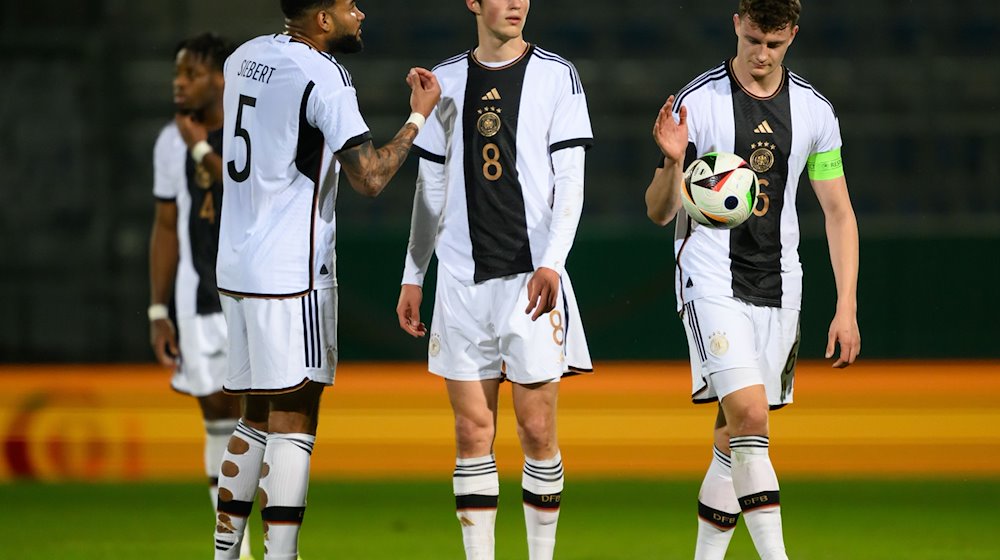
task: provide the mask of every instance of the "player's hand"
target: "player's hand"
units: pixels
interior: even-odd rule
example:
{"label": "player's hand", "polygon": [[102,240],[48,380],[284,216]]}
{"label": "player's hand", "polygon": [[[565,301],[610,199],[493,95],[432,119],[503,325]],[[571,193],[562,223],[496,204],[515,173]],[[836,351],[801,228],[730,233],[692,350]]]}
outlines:
{"label": "player's hand", "polygon": [[418,67],[410,68],[410,70],[406,77],[406,82],[411,88],[410,106],[412,111],[422,114],[425,118],[430,116],[433,109],[439,101],[441,94],[441,88],[435,76],[431,71]]}
{"label": "player's hand", "polygon": [[679,113],[679,123],[674,120],[672,113],[675,96],[671,95],[660,109],[653,127],[653,137],[668,163],[678,163],[683,162],[688,143],[687,116],[687,110],[686,106],[681,106]]}
{"label": "player's hand", "polygon": [[420,322],[420,307],[422,300],[422,287],[412,284],[402,284],[398,304],[396,310],[401,329],[408,334],[414,337],[423,337],[426,333],[426,328],[424,324]]}
{"label": "player's hand", "polygon": [[560,280],[559,274],[555,270],[541,266],[533,274],[527,285],[528,299],[528,305],[525,310],[525,314],[532,314],[531,320],[535,321],[543,314],[550,312],[556,305],[559,292]]}
{"label": "player's hand", "polygon": [[158,319],[150,323],[150,340],[156,357],[160,364],[166,367],[176,367],[179,356],[179,351],[177,345],[176,331],[172,322],[168,319]]}
{"label": "player's hand", "polygon": [[200,141],[207,140],[208,136],[206,127],[201,123],[197,121],[189,114],[179,113],[175,115],[175,122],[182,138],[189,149]]}
{"label": "player's hand", "polygon": [[835,368],[845,368],[854,363],[861,350],[861,337],[855,313],[848,311],[838,311],[831,324],[828,336],[828,343],[825,354],[825,358],[833,358],[835,351],[835,345],[839,343],[840,349],[840,355],[831,366]]}

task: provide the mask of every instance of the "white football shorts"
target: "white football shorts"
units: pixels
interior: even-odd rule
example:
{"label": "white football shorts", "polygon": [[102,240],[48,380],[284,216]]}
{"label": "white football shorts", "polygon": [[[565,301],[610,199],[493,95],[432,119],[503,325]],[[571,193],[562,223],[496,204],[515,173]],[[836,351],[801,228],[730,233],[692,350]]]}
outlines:
{"label": "white football shorts", "polygon": [[231,393],[276,394],[298,390],[310,380],[328,385],[333,385],[337,360],[337,288],[327,288],[313,291],[302,297],[279,299],[257,298],[235,298],[224,294],[220,295],[229,331],[230,364],[224,390]]}
{"label": "white football shorts", "polygon": [[429,371],[450,380],[474,381],[504,377],[517,384],[529,384],[559,380],[566,373],[591,373],[593,368],[576,300],[567,274],[563,275],[556,308],[534,321],[524,312],[528,304],[527,288],[532,272],[488,280],[479,284],[465,285],[452,276],[444,266],[438,266],[437,286],[428,347]]}
{"label": "white football shorts", "polygon": [[697,403],[714,402],[737,390],[759,384],[764,384],[771,409],[792,403],[795,367],[799,348],[799,310],[752,305],[731,296],[708,296],[685,303],[681,315],[687,336],[692,370],[692,400]]}
{"label": "white football shorts", "polygon": [[196,397],[203,397],[222,391],[228,370],[228,357],[227,326],[223,313],[216,313],[179,318],[177,323],[180,358],[171,380],[171,386],[176,391]]}

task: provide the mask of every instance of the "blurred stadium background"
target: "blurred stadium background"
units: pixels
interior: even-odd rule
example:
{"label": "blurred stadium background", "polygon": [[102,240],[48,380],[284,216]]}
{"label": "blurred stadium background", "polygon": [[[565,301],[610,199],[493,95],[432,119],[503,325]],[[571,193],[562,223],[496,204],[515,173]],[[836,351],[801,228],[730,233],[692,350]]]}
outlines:
{"label": "blurred stadium background", "polygon": [[[913,507],[871,512],[873,524],[895,515],[918,521],[886,545],[881,534],[842,552],[824,542],[809,558],[894,558],[891,543],[922,542],[926,558],[1000,558],[996,542],[961,550],[976,537],[940,528],[948,500],[984,504],[1000,499],[1000,307],[996,296],[1000,273],[1000,2],[916,0],[805,2],[800,33],[785,63],[811,81],[838,109],[845,145],[845,164],[862,236],[859,318],[863,337],[862,361],[853,369],[833,375],[821,359],[835,295],[818,204],[806,182],[799,190],[803,262],[806,270],[798,405],[774,416],[775,463],[802,495],[829,502],[844,494],[873,496],[901,474],[914,481],[889,492],[884,499]],[[113,483],[138,496],[194,496],[177,511],[201,508],[200,425],[194,402],[168,392],[166,372],[149,365],[147,251],[152,212],[152,144],[170,115],[173,46],[184,37],[210,29],[237,41],[280,30],[280,13],[275,0],[65,0],[47,5],[0,1],[0,359],[0,436],[4,444],[0,476],[1,527],[19,512],[31,518],[33,496],[111,499]],[[693,530],[688,511],[705,463],[711,411],[687,404],[687,353],[672,294],[672,225],[662,230],[646,220],[642,197],[658,153],[648,134],[656,111],[668,95],[735,50],[729,16],[737,2],[534,0],[525,37],[576,62],[587,92],[597,142],[587,160],[587,203],[570,264],[599,375],[565,384],[562,434],[572,477],[591,478],[593,495],[649,492],[650,511],[637,509],[636,524],[660,528],[659,515],[682,524],[675,537],[648,541],[649,550],[688,546]],[[444,393],[420,365],[426,346],[400,333],[393,315],[409,221],[415,165],[409,163],[380,198],[371,202],[344,188],[338,201],[342,367],[327,402],[316,467],[315,503],[336,511],[339,504],[316,499],[327,480],[341,498],[358,478],[374,496],[388,479],[430,478],[441,483],[413,500],[435,496],[434,514],[449,513],[450,418]],[[427,66],[474,45],[474,26],[461,1],[370,0],[362,3],[366,53],[344,58],[377,144],[390,138],[408,113],[404,74],[411,65]],[[32,557],[35,536],[27,532],[11,558],[129,557],[90,535]],[[502,471],[516,478],[520,459],[509,418],[504,418],[498,448]],[[567,550],[571,558],[684,557],[640,552],[614,557],[596,545]],[[202,553],[196,528],[193,544],[179,537],[159,543],[178,558]],[[453,518],[440,514],[434,527],[448,535],[449,554],[408,557],[458,557]],[[689,481],[670,492],[626,485],[626,479],[673,480]],[[405,472],[377,468],[386,454],[403,454]],[[841,516],[817,517],[834,528],[858,513],[846,506]],[[734,558],[751,558],[746,538]],[[927,503],[899,497],[922,491]],[[375,558],[338,549],[341,558]],[[150,481],[182,484],[164,491]],[[374,512],[394,523],[390,507]],[[607,507],[629,510],[626,500]],[[90,495],[90,481],[105,483]]]}

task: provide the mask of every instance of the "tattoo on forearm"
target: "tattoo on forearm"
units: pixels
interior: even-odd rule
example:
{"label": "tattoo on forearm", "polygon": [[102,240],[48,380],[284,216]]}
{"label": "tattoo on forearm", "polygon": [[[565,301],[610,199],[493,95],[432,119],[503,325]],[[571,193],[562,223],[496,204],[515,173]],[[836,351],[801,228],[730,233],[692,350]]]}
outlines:
{"label": "tattoo on forearm", "polygon": [[396,135],[392,140],[380,148],[375,149],[371,143],[367,142],[354,149],[344,151],[339,154],[339,158],[343,166],[349,173],[362,182],[364,191],[372,195],[376,195],[382,191],[406,159],[417,133],[416,127],[407,123]]}

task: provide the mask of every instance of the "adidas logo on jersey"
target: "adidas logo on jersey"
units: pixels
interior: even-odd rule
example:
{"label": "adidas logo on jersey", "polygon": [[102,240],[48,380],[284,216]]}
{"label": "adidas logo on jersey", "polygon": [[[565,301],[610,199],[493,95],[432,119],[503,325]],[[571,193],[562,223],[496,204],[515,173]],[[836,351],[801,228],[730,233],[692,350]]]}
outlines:
{"label": "adidas logo on jersey", "polygon": [[773,134],[773,131],[766,120],[765,120],[757,126],[754,130],[755,133],[760,134]]}
{"label": "adidas logo on jersey", "polygon": [[484,100],[500,100],[501,98],[500,94],[496,88],[492,88],[491,90],[484,95],[481,99]]}
{"label": "adidas logo on jersey", "polygon": [[329,272],[325,264],[321,266],[320,273],[321,275],[325,275],[329,274]]}

